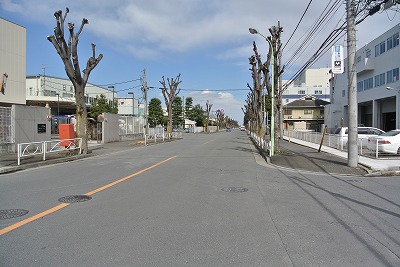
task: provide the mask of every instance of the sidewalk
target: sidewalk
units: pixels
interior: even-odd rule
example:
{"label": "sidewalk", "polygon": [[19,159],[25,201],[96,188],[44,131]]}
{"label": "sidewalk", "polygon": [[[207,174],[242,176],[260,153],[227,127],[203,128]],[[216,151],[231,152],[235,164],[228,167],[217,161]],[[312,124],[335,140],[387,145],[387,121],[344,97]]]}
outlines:
{"label": "sidewalk", "polygon": [[130,140],[117,142],[113,142],[104,144],[99,144],[95,142],[88,142],[88,154],[84,155],[67,155],[61,152],[59,153],[54,153],[46,154],[46,159],[47,160],[43,161],[43,155],[36,155],[29,157],[21,159],[21,165],[18,166],[17,161],[17,153],[0,153],[0,174],[8,173],[26,169],[59,163],[76,160],[78,159],[100,155],[107,154],[118,151],[126,150],[131,148],[135,146],[144,146],[144,140],[138,139],[140,140]]}
{"label": "sidewalk", "polygon": [[280,143],[283,154],[272,157],[271,162],[277,165],[289,167],[292,165],[292,167],[314,171],[321,171],[330,173],[353,174],[359,173],[362,174],[361,170],[368,173],[363,174],[382,175],[400,175],[400,160],[396,159],[377,159],[360,156],[358,160],[360,168],[351,168],[347,166],[347,152],[341,151],[330,147],[324,146],[321,147],[321,152],[318,152],[319,146],[320,145],[293,138],[290,138],[290,142],[288,142],[288,138],[284,136],[284,140]]}

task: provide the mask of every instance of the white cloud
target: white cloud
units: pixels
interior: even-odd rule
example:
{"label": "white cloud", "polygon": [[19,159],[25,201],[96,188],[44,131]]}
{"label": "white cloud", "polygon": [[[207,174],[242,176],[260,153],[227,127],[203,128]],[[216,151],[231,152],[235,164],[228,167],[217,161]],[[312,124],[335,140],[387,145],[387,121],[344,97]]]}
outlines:
{"label": "white cloud", "polygon": [[[19,14],[25,18],[48,24],[51,30],[54,26],[54,11],[60,9],[64,11],[67,5],[70,9],[69,19],[78,25],[84,16],[89,19],[90,24],[84,29],[92,32],[107,43],[110,47],[117,46],[123,49],[123,45],[135,56],[157,57],[162,53],[177,53],[198,50],[218,45],[226,46],[226,52],[216,56],[222,59],[230,60],[236,57],[241,58],[250,54],[246,47],[250,45],[252,40],[256,41],[261,50],[263,40],[258,36],[249,36],[248,27],[254,27],[264,34],[269,35],[268,28],[280,22],[284,30],[282,37],[283,45],[293,31],[306,7],[306,3],[299,1],[284,0],[278,1],[255,0],[251,1],[233,0],[168,0],[164,1],[154,0],[139,0],[135,1],[123,0],[116,2],[106,0],[68,1],[32,0],[4,0],[0,3],[2,9]],[[309,10],[287,49],[286,59],[295,49],[288,51],[291,45],[304,38],[304,34],[313,24],[326,6],[330,1],[326,0],[312,3]],[[384,14],[376,14],[359,25],[358,39],[363,43],[382,32],[383,21],[388,22],[388,17]],[[327,35],[334,29],[345,13],[345,7],[342,2],[332,20],[324,26],[320,34],[310,46],[311,52],[305,53],[300,60],[305,61],[322,42]],[[32,12],[26,12],[26,10],[35,10],[33,17]]]}

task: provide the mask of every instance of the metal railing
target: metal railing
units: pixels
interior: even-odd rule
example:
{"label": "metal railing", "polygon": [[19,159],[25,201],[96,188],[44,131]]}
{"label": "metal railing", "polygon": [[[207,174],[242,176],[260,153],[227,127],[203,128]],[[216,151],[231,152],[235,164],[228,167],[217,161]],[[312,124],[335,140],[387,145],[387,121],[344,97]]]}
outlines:
{"label": "metal railing", "polygon": [[[359,155],[360,155],[372,158],[392,158],[399,155],[386,153],[379,151],[377,140],[374,140],[375,144],[368,145],[368,139],[358,139],[358,151]],[[291,130],[293,131],[284,130],[284,134],[290,142],[290,138],[293,138],[312,143],[319,144],[321,143],[322,133],[309,131],[305,130]],[[325,136],[322,145],[343,151],[347,151],[347,139],[333,134],[325,134]]]}
{"label": "metal railing", "polygon": [[43,160],[46,160],[46,155],[51,153],[55,153],[75,151],[79,151],[80,155],[82,148],[82,138],[75,138],[73,139],[56,140],[48,141],[37,142],[25,143],[21,143],[17,145],[18,165],[22,164],[21,163],[21,159],[37,155],[43,155]]}

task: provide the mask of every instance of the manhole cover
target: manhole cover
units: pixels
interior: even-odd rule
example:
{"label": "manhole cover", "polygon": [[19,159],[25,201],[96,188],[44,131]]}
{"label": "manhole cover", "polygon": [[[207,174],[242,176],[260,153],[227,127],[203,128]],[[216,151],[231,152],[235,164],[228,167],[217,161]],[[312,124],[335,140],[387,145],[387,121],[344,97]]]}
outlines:
{"label": "manhole cover", "polygon": [[28,210],[20,209],[9,209],[7,210],[0,210],[0,220],[13,218],[20,217],[25,215],[29,212]]}
{"label": "manhole cover", "polygon": [[73,196],[66,196],[59,199],[57,200],[64,203],[72,203],[88,201],[88,200],[92,199],[92,197],[84,195],[77,195]]}
{"label": "manhole cover", "polygon": [[225,187],[227,188],[223,188],[220,190],[227,192],[237,192],[239,193],[248,191],[248,189],[247,188],[239,187]]}
{"label": "manhole cover", "polygon": [[347,182],[354,183],[360,183],[363,181],[357,180],[346,180]]}

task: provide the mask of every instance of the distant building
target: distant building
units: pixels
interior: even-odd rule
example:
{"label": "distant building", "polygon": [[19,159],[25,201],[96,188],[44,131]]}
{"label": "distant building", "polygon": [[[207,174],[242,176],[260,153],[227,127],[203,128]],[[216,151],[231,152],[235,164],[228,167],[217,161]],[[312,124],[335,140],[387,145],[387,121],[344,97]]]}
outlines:
{"label": "distant building", "polygon": [[[393,129],[400,129],[400,82],[399,78],[400,60],[400,48],[399,41],[400,23],[356,51],[356,56],[357,86],[356,84],[358,107],[358,124],[375,127],[387,131]],[[330,85],[332,93],[331,104],[326,106],[325,113],[325,123],[331,130],[341,126],[348,126],[348,82],[347,73],[337,74],[330,80]],[[347,66],[347,57],[344,65]]]}
{"label": "distant building", "polygon": [[296,125],[304,125],[300,128],[309,130],[320,131],[321,127],[324,123],[324,106],[330,103],[328,102],[310,95],[308,95],[296,100],[291,102],[283,107],[283,117],[284,129],[291,130],[295,130],[299,129]]}
{"label": "distant building", "polygon": [[0,98],[0,106],[5,107],[9,107],[13,104],[20,104],[25,105],[26,97],[25,98],[26,68],[26,28],[1,18],[0,19],[0,34],[1,38],[0,47],[0,85],[1,89]]}
{"label": "distant building", "polygon": [[308,69],[301,73],[301,75],[286,89],[282,95],[282,104],[285,105],[291,102],[301,98],[307,95],[316,97],[325,101],[330,102],[330,91],[329,80],[331,76],[329,68],[320,68],[318,69]]}
{"label": "distant building", "polygon": [[133,97],[130,98],[128,97],[124,98],[118,98],[118,114],[120,115],[139,116],[143,116],[144,113],[141,105],[139,104],[138,99],[136,99]]}
{"label": "distant building", "polygon": [[[26,104],[33,106],[49,106],[51,109],[52,116],[61,115],[71,115],[76,113],[76,104],[74,87],[69,79],[48,76],[40,75],[34,76],[26,76]],[[117,93],[112,91],[107,88],[88,83],[86,84],[85,91],[85,100],[88,110],[95,100],[95,98],[103,94],[111,105],[113,100],[117,98]]]}

